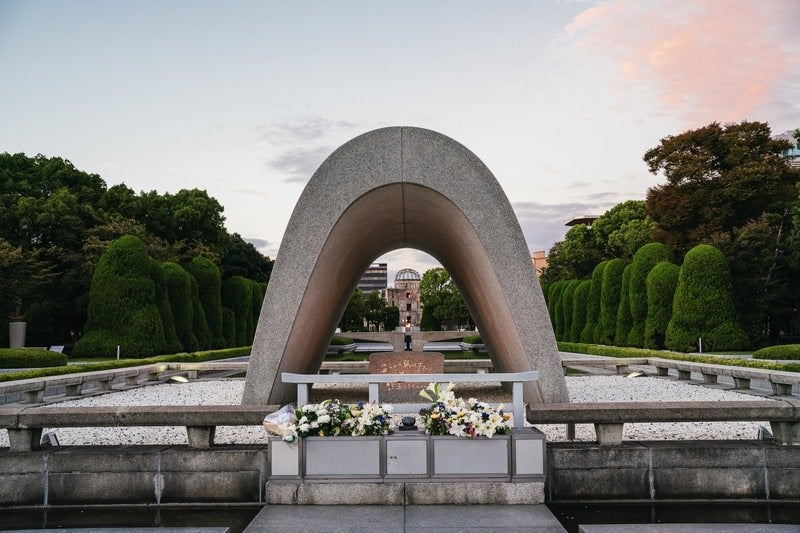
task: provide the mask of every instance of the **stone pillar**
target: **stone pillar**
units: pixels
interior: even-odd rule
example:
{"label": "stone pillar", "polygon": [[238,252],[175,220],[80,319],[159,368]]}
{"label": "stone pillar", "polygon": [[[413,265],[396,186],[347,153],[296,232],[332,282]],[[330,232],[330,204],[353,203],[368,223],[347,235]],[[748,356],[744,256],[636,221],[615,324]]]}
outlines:
{"label": "stone pillar", "polygon": [[25,347],[26,327],[26,322],[14,321],[9,323],[9,348],[21,348]]}

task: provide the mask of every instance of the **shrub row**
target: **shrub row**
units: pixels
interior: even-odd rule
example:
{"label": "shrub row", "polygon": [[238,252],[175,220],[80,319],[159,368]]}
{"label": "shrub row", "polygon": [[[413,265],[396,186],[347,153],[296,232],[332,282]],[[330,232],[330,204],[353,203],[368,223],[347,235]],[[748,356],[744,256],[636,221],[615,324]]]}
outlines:
{"label": "shrub row", "polygon": [[247,346],[218,350],[156,356],[138,359],[127,359],[72,365],[67,366],[65,360],[62,366],[3,373],[0,374],[0,382],[12,381],[16,380],[103,370],[109,370],[157,363],[174,362],[199,362],[245,356],[250,355],[251,348]]}
{"label": "shrub row", "polygon": [[85,357],[114,356],[118,346],[123,357],[145,357],[158,354],[251,345],[267,285],[238,276],[222,281],[219,268],[206,257],[194,257],[185,267],[171,262],[161,264],[150,257],[142,241],[136,237],[127,235],[112,243],[100,259],[94,273],[90,289],[86,323],[83,335],[73,348],[72,356]]}
{"label": "shrub row", "polygon": [[11,368],[27,368],[52,367],[63,366],[67,364],[67,355],[43,349],[7,349],[0,349],[0,368],[8,369]]}
{"label": "shrub row", "polygon": [[758,359],[796,360],[800,360],[800,344],[791,344],[787,345],[779,345],[762,348],[753,353],[753,358]]}
{"label": "shrub row", "polygon": [[605,260],[595,267],[590,280],[560,280],[543,288],[556,339],[561,341],[650,348],[689,352],[698,350],[701,338],[704,351],[739,350],[749,347],[749,339],[736,322],[731,292],[730,274],[723,253],[710,245],[699,245],[688,252],[681,267],[672,263],[673,252],[663,243],[649,243],[637,251],[631,264],[622,259]]}
{"label": "shrub row", "polygon": [[750,359],[728,358],[714,356],[682,353],[669,351],[587,344],[564,342],[558,342],[558,349],[563,352],[623,358],[646,358],[655,357],[666,359],[732,366],[737,366],[781,371],[800,372],[800,363],[776,363]]}

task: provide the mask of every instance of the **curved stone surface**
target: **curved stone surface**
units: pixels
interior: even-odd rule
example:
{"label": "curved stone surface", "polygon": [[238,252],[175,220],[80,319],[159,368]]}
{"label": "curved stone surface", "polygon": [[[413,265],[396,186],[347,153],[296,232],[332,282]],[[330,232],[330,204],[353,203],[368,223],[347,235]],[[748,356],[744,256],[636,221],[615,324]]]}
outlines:
{"label": "curved stone surface", "polygon": [[295,388],[281,383],[280,372],[315,373],[320,367],[330,338],[363,271],[380,255],[399,248],[415,248],[431,254],[449,271],[463,295],[498,372],[540,371],[540,381],[525,388],[526,403],[568,402],[568,395],[549,317],[518,221],[501,187],[486,166],[465,147],[436,131],[407,127],[391,127],[368,132],[344,144],[324,161],[304,189],[287,227],[273,268],[255,336],[243,399],[244,404],[285,404],[295,399]]}

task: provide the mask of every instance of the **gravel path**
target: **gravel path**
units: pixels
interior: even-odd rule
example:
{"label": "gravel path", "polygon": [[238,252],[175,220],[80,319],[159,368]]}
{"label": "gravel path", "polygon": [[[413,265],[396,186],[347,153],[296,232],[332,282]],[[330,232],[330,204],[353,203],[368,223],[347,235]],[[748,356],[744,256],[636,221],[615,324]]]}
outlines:
{"label": "gravel path", "polygon": [[[566,377],[571,401],[577,403],[599,402],[684,401],[753,400],[752,396],[735,392],[709,388],[688,383],[648,377],[631,379],[620,376]],[[197,381],[181,384],[165,384],[145,386],[135,389],[52,404],[56,406],[175,405],[215,405],[240,403],[245,380],[239,379],[212,381]],[[767,422],[710,422],[706,423],[625,424],[624,438],[630,440],[665,440],[756,439],[759,426],[769,426]],[[60,445],[90,445],[173,444],[187,443],[184,427],[131,427],[127,428],[58,428],[56,431]],[[215,443],[267,444],[266,432],[260,427],[221,427],[217,428]],[[311,401],[317,402],[327,398],[337,398],[347,403],[367,399],[366,386],[329,385],[312,390]],[[497,385],[493,386],[464,384],[455,388],[458,396],[473,397],[492,402],[510,402],[511,398]],[[546,433],[548,441],[566,441],[564,424],[536,426]],[[594,427],[589,424],[579,424],[576,428],[576,440],[595,441]],[[7,431],[0,431],[0,447],[8,447]]]}

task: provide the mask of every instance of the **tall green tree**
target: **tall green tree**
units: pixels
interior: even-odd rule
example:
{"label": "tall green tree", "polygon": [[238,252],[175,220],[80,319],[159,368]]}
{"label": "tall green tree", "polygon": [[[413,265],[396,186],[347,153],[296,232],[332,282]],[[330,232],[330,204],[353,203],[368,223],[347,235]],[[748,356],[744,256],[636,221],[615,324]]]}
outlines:
{"label": "tall green tree", "polygon": [[630,260],[638,249],[651,241],[652,233],[655,228],[655,223],[647,216],[645,200],[629,200],[616,205],[604,213],[592,224],[591,229],[598,246],[602,252],[604,259],[620,258]]}
{"label": "tall green tree", "polygon": [[647,194],[647,213],[657,224],[654,234],[655,240],[671,245],[680,255],[699,243],[709,242],[718,233],[729,233],[750,221],[759,219],[764,212],[781,212],[797,195],[795,187],[799,175],[784,162],[783,154],[790,145],[785,141],[772,138],[768,124],[759,122],[745,122],[722,125],[716,122],[707,126],[662,139],[660,145],[646,152],[644,159],[653,174],[663,173],[667,183],[650,189]]}
{"label": "tall green tree", "polygon": [[361,289],[355,289],[344,311],[339,323],[339,328],[343,331],[352,331],[350,332],[364,331],[365,302]]}
{"label": "tall green tree", "polygon": [[658,224],[654,235],[656,240],[674,246],[679,256],[697,244],[711,244],[723,251],[730,269],[734,286],[736,312],[751,338],[758,344],[777,341],[781,331],[797,320],[798,300],[785,296],[798,294],[798,270],[789,259],[793,248],[791,236],[795,232],[791,213],[798,197],[795,185],[800,179],[800,170],[787,165],[784,155],[791,144],[785,140],[773,138],[769,126],[760,122],[743,122],[723,125],[713,123],[705,127],[662,139],[661,144],[646,153],[644,158],[652,173],[663,173],[667,183],[649,190],[647,196],[647,212]]}
{"label": "tall green tree", "polygon": [[545,283],[551,283],[558,280],[579,279],[589,277],[597,263],[603,259],[603,253],[598,245],[592,230],[585,225],[581,224],[569,228],[563,241],[557,242],[551,248],[548,255],[548,266],[542,271],[541,278]]}
{"label": "tall green tree", "polygon": [[447,270],[441,267],[436,267],[423,273],[420,283],[420,300],[424,308],[424,313],[429,311],[435,319],[438,330],[444,321],[450,321],[460,325],[472,326],[472,320],[460,291]]}

